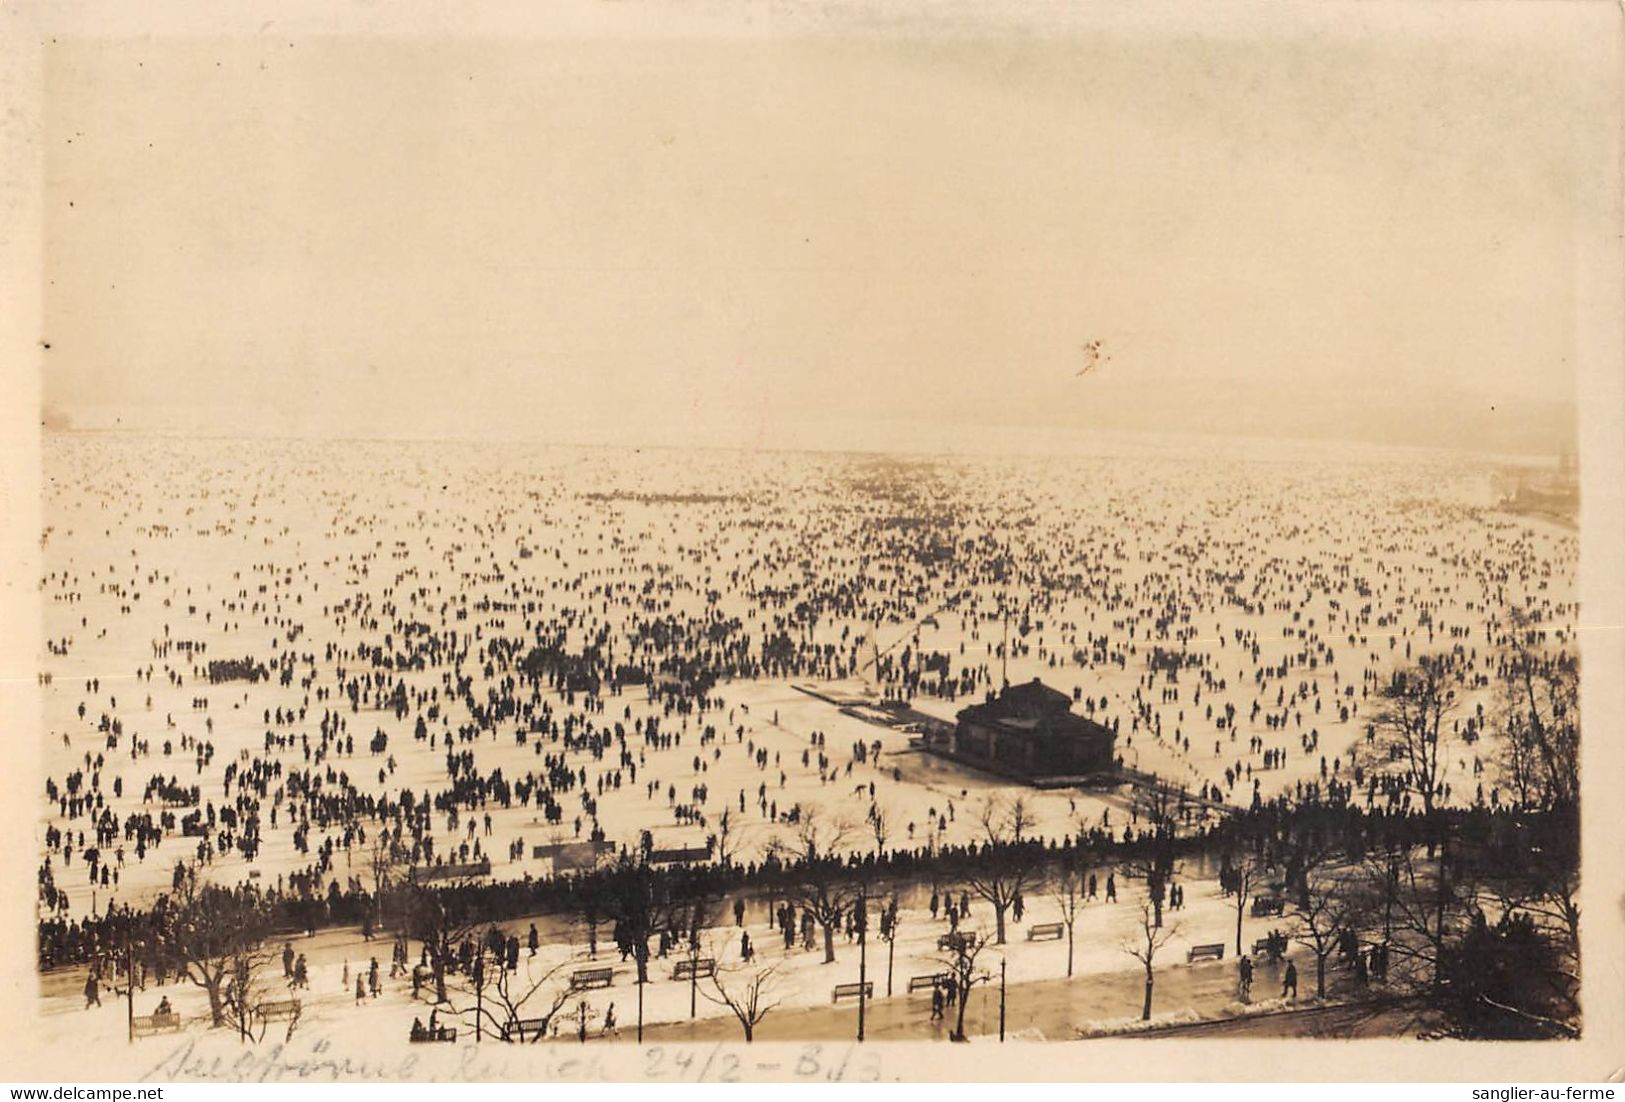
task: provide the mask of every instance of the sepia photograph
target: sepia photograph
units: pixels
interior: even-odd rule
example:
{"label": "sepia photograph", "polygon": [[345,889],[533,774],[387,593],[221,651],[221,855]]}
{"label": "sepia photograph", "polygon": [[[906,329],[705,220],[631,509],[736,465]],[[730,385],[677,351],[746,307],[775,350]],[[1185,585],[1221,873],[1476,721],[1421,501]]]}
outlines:
{"label": "sepia photograph", "polygon": [[518,14],[503,6],[316,9],[8,5],[8,81],[35,97],[5,125],[17,312],[7,324],[6,903],[13,1072],[95,1081],[608,1079],[1607,1078],[1625,1064],[1618,800],[1621,713],[1620,8],[1602,4],[973,5],[568,3]]}

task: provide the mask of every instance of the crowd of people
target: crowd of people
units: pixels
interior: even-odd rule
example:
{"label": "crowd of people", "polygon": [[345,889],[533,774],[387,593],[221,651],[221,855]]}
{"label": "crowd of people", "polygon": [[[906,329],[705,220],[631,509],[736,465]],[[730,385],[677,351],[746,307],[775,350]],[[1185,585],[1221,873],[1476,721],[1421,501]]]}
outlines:
{"label": "crowd of people", "polygon": [[[636,455],[542,453],[531,467],[479,448],[408,456],[386,447],[277,444],[266,455],[197,455],[199,443],[54,438],[44,540],[49,666],[42,676],[49,731],[39,886],[41,965],[98,961],[185,865],[256,900],[283,930],[376,920],[382,870],[442,870],[442,887],[494,916],[579,910],[597,874],[534,864],[531,851],[584,845],[608,860],[704,851],[705,862],[682,872],[713,894],[775,889],[809,861],[892,877],[952,877],[1000,852],[973,822],[971,788],[920,767],[905,737],[830,712],[829,722],[781,719],[772,685],[834,683],[947,714],[1019,677],[1042,676],[1069,689],[1080,710],[1116,730],[1121,763],[1182,792],[1178,846],[1208,847],[1227,826],[1202,810],[1220,805],[1257,824],[1317,807],[1353,833],[1406,829],[1420,801],[1403,763],[1373,760],[1377,704],[1394,675],[1423,656],[1440,656],[1459,694],[1435,802],[1490,819],[1510,797],[1484,741],[1514,647],[1572,648],[1576,540],[1472,504],[1470,469],[1084,463],[1081,471],[1028,460],[922,462],[856,457],[714,457],[676,474]],[[1149,831],[1132,800],[1046,793],[1045,818],[1021,844],[1057,853],[1088,847],[1107,894]],[[782,845],[817,807],[850,806],[874,831],[848,833],[839,852],[794,856]],[[787,943],[810,938],[805,911],[775,925]]]}

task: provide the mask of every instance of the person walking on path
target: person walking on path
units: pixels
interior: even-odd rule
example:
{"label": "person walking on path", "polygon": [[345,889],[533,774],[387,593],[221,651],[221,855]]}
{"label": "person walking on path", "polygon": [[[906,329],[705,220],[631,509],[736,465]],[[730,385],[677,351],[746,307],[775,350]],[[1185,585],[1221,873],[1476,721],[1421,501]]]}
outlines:
{"label": "person walking on path", "polygon": [[1297,970],[1292,962],[1288,960],[1283,979],[1282,998],[1290,997],[1296,999],[1298,991],[1298,983]]}

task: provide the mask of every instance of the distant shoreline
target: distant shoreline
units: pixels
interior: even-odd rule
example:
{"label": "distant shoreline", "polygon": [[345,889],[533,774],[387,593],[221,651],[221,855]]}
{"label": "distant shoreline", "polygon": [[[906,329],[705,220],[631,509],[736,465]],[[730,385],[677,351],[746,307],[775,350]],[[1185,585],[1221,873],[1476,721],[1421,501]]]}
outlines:
{"label": "distant shoreline", "polygon": [[[1073,458],[1178,459],[1200,451],[1204,457],[1261,462],[1288,462],[1311,458],[1372,463],[1415,461],[1513,466],[1541,466],[1558,461],[1558,453],[1476,451],[1444,445],[1387,444],[1355,439],[1340,440],[1244,434],[1160,434],[1126,431],[1072,433],[1072,447],[1039,445],[1022,450],[972,446],[959,450],[896,448],[769,446],[755,447],[729,443],[652,442],[636,444],[606,441],[489,437],[328,435],[263,432],[233,433],[166,428],[88,427],[42,427],[41,437],[80,437],[304,444],[421,445],[452,448],[550,450],[691,452],[737,454],[845,456],[922,461],[993,459],[1023,460]],[[1269,448],[1287,449],[1291,454],[1262,454]]]}

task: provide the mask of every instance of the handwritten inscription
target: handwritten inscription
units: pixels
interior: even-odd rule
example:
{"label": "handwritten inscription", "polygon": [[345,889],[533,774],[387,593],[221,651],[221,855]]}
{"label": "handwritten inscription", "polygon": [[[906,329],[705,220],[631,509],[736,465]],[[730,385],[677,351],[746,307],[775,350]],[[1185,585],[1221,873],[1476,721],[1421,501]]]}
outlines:
{"label": "handwritten inscription", "polygon": [[767,1079],[830,1082],[880,1082],[884,1077],[883,1052],[875,1047],[803,1045],[789,1059],[756,1058],[747,1046],[719,1044],[708,1047],[653,1046],[642,1050],[618,1046],[583,1055],[528,1047],[521,1053],[500,1045],[465,1047],[444,1059],[426,1059],[415,1053],[384,1057],[341,1051],[324,1039],[303,1046],[281,1043],[250,1051],[220,1052],[191,1038],[177,1045],[137,1078],[143,1082],[244,1082],[255,1083],[376,1081],[471,1082],[494,1080],[582,1081],[741,1082]]}

